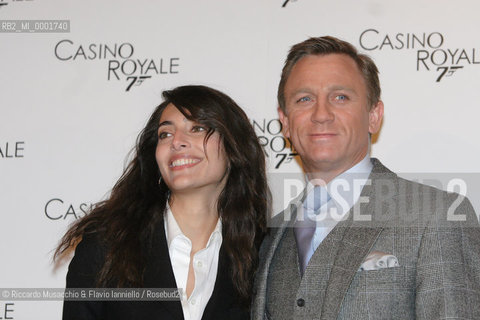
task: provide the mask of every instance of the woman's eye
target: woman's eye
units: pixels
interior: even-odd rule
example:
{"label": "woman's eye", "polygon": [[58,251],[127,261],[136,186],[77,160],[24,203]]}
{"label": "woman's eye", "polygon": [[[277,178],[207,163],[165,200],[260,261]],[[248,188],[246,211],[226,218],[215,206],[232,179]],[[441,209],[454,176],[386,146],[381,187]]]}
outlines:
{"label": "woman's eye", "polygon": [[192,127],[192,132],[201,132],[206,130],[206,128],[202,126],[197,125]]}
{"label": "woman's eye", "polygon": [[160,132],[158,135],[158,139],[161,140],[162,140],[169,137],[170,136],[172,135],[168,132]]}

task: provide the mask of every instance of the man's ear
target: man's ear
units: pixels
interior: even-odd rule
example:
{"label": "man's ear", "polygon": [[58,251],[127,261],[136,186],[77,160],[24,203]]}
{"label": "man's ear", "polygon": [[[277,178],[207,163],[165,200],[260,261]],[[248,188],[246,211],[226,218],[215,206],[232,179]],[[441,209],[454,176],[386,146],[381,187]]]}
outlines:
{"label": "man's ear", "polygon": [[279,117],[279,119],[282,125],[282,131],[283,135],[287,138],[290,138],[290,135],[288,121],[288,117],[280,107],[277,110]]}
{"label": "man's ear", "polygon": [[383,101],[379,100],[376,105],[373,106],[369,112],[369,133],[372,134],[376,134],[379,130],[381,126],[382,121],[384,112],[384,106]]}

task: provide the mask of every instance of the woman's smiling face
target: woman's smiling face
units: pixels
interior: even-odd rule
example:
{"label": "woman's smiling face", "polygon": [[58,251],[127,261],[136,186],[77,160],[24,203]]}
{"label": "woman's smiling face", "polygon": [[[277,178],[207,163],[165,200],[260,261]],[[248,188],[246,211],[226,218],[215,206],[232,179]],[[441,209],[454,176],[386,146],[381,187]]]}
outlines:
{"label": "woman's smiling face", "polygon": [[205,138],[209,129],[203,125],[191,120],[187,119],[173,104],[169,104],[164,110],[160,118],[158,132],[158,141],[156,151],[156,159],[162,178],[170,189],[172,193],[206,190],[211,189],[211,192],[217,191],[218,195],[224,187],[227,168],[227,162],[222,141],[218,133],[214,132],[206,141]]}

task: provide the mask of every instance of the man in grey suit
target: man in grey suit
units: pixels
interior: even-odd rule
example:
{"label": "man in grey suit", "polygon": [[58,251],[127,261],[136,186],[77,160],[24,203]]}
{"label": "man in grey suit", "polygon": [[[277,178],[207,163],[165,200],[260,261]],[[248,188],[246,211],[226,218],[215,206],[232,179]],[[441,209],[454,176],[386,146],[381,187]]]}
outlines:
{"label": "man in grey suit", "polygon": [[260,264],[256,277],[251,319],[480,319],[480,234],[475,213],[467,198],[402,179],[382,165],[379,160],[369,157],[370,136],[380,129],[384,107],[380,97],[380,87],[377,68],[370,58],[358,52],[351,44],[332,37],[310,38],[292,47],[284,66],[278,91],[279,113],[284,135],[289,138],[301,158],[308,183],[304,191],[285,210],[270,221],[270,231],[263,243],[260,253]]}

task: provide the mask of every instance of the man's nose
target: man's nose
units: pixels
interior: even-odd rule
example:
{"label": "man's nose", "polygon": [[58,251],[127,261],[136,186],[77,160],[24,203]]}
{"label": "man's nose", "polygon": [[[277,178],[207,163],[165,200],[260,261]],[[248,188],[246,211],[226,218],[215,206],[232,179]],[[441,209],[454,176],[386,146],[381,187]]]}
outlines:
{"label": "man's nose", "polygon": [[333,121],[335,117],[332,108],[333,108],[328,101],[317,101],[315,105],[313,107],[314,109],[312,113],[311,120],[314,122],[318,122],[320,123]]}

